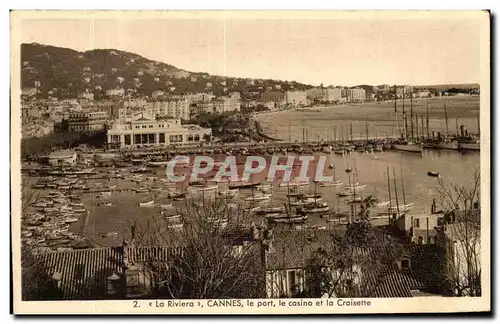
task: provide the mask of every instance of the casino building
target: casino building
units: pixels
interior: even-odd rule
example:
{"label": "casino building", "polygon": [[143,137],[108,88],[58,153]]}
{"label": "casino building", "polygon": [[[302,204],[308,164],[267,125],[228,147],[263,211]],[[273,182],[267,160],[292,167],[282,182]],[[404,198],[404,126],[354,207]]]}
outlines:
{"label": "casino building", "polygon": [[139,114],[129,121],[124,121],[116,120],[107,133],[107,142],[109,147],[122,148],[165,146],[174,145],[195,145],[211,137],[212,133],[211,129],[203,128],[198,125],[192,124],[182,125],[181,120],[170,117],[163,117],[153,118],[147,117],[143,114]]}

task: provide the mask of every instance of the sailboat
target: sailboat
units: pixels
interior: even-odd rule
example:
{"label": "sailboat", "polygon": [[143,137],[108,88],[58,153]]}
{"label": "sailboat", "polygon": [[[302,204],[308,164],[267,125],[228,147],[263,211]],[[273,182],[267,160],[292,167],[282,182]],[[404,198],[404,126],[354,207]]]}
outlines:
{"label": "sailboat", "polygon": [[[408,132],[407,119],[404,106],[405,94],[405,89],[403,89],[403,99],[402,97],[403,103],[403,116],[405,123],[404,128],[404,132],[402,138],[397,141],[393,143],[392,147],[395,149],[408,152],[421,153],[422,153],[422,145],[417,143],[413,142],[413,138],[412,140],[408,140]],[[395,104],[395,111],[396,109],[396,102]]]}
{"label": "sailboat", "polygon": [[[450,139],[449,135],[448,122],[448,118],[446,106],[446,101],[444,104],[445,122],[446,128],[446,132],[444,138],[440,138],[440,139],[437,144],[437,147],[441,149],[450,149],[454,150],[458,149],[458,140],[452,139]],[[458,132],[458,124],[457,126],[457,134]]]}
{"label": "sailboat", "polygon": [[320,187],[326,187],[339,186],[343,185],[343,182],[340,180],[336,180],[336,170],[335,165],[330,165],[333,167],[331,168],[333,171],[333,181],[324,182],[320,181],[314,181],[315,184],[319,184]]}
{"label": "sailboat", "polygon": [[[414,204],[413,202],[407,204],[406,201],[405,191],[404,187],[403,176],[402,166],[401,169],[401,183],[403,198],[403,204],[399,204],[399,202],[396,202],[397,204],[398,205],[389,207],[389,212],[393,212],[397,211],[399,215],[399,213],[405,213],[409,211]],[[395,190],[397,194],[397,188],[395,185]],[[394,181],[396,182],[395,175],[394,177]]]}

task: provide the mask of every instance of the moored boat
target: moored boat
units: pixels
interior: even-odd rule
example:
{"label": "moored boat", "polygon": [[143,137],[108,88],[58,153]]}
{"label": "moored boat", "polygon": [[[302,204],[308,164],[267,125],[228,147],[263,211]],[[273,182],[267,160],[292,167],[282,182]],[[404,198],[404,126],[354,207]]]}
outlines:
{"label": "moored boat", "polygon": [[146,207],[154,205],[154,200],[152,200],[145,202],[141,202],[139,203],[139,207]]}
{"label": "moored boat", "polygon": [[245,198],[245,201],[261,201],[268,200],[270,199],[272,195],[270,194],[256,194],[258,195],[250,196]]}
{"label": "moored boat", "polygon": [[79,219],[75,217],[68,217],[65,219],[65,223],[69,223],[67,224],[77,222]]}
{"label": "moored boat", "polygon": [[422,145],[410,142],[397,142],[392,145],[394,149],[402,151],[417,153],[422,153]]}
{"label": "moored boat", "polygon": [[437,147],[440,149],[448,149],[457,150],[459,147],[459,142],[456,140],[446,140],[437,143]]}

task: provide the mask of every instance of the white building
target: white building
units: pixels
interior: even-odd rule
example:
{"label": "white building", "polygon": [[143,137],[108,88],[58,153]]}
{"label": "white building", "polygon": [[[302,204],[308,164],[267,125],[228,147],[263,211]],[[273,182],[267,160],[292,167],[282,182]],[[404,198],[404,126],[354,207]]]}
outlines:
{"label": "white building", "polygon": [[341,89],[335,88],[313,88],[306,91],[307,97],[308,98],[314,101],[327,102],[333,102],[340,101],[342,92]]}
{"label": "white building", "polygon": [[165,100],[155,101],[148,103],[145,108],[145,112],[152,116],[157,116],[155,115],[164,116],[168,116],[177,119],[181,119],[188,120],[190,112],[189,109],[189,101],[185,98],[183,99]]}
{"label": "white building", "polygon": [[69,130],[73,132],[92,131],[100,130],[104,129],[106,122],[108,121],[109,115],[107,111],[95,111],[91,112],[83,111],[73,111],[69,113],[69,118],[68,122]]}
{"label": "white building", "polygon": [[285,104],[289,105],[293,107],[299,107],[308,105],[307,95],[305,91],[287,91],[285,94]]}
{"label": "white building", "polygon": [[203,128],[197,125],[182,125],[180,119],[176,119],[167,117],[156,118],[156,119],[145,117],[144,114],[138,114],[133,120],[126,122],[116,121],[107,132],[107,143],[111,146],[124,148],[129,147],[138,147],[159,146],[196,144],[204,141],[207,137],[211,139],[212,129]]}
{"label": "white building", "polygon": [[349,102],[361,102],[365,101],[366,97],[366,92],[364,89],[360,88],[354,88],[350,89],[347,89],[347,97]]}
{"label": "white building", "polygon": [[220,114],[228,112],[232,112],[234,111],[239,112],[241,107],[240,102],[238,99],[234,98],[221,97],[213,101],[214,104],[213,107],[214,108],[213,113],[218,114]]}

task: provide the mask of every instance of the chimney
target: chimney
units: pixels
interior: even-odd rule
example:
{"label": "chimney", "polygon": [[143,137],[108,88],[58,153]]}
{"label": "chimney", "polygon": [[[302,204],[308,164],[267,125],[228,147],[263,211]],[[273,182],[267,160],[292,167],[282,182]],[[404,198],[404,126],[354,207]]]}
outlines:
{"label": "chimney", "polygon": [[110,296],[115,296],[119,294],[120,290],[120,283],[122,278],[118,275],[115,273],[114,272],[111,276],[107,277],[107,281],[106,279],[107,285],[107,295]]}
{"label": "chimney", "polygon": [[59,272],[54,272],[51,278],[51,281],[54,287],[59,288],[61,288],[61,284],[62,274]]}

